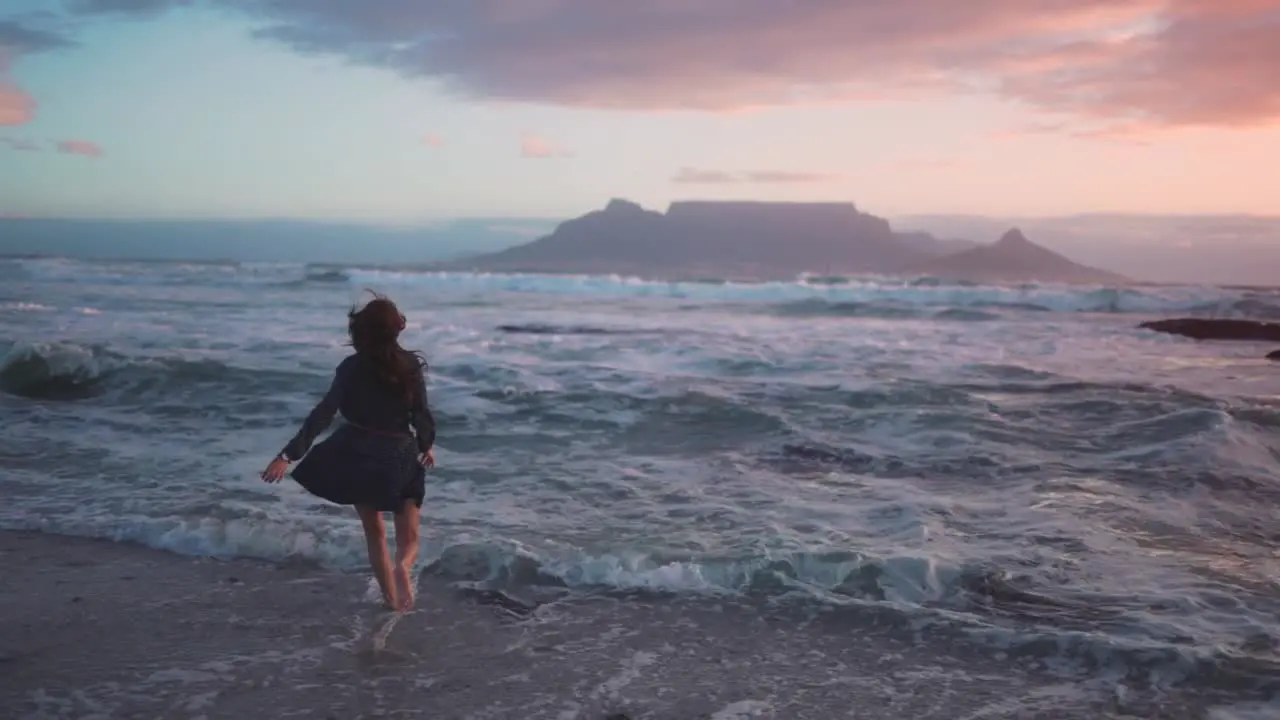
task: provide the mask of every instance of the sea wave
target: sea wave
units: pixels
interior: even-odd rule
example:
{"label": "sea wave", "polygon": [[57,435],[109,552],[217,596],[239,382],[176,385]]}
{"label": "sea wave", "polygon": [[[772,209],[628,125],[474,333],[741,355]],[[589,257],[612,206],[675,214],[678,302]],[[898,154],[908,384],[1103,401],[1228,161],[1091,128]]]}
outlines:
{"label": "sea wave", "polygon": [[[317,376],[304,372],[241,368],[215,360],[204,359],[192,360],[172,355],[149,358],[132,357],[99,345],[85,345],[67,342],[24,342],[12,344],[0,358],[0,392],[33,400],[76,401],[109,395],[117,400],[142,402],[161,399],[171,403],[198,394],[215,385],[220,393],[213,396],[223,400],[230,394],[253,395],[293,388],[315,388]],[[219,406],[205,398],[192,405],[192,412],[212,411]]]}
{"label": "sea wave", "polygon": [[[1191,644],[1186,638],[1096,633],[1086,628],[1101,621],[1117,631],[1132,610],[1049,596],[1036,590],[1017,566],[1000,567],[988,562],[960,563],[919,551],[880,555],[850,551],[772,552],[753,557],[696,558],[626,550],[593,553],[571,549],[550,550],[511,540],[471,540],[423,547],[422,571],[485,593],[498,593],[514,606],[529,608],[565,592],[630,593],[735,599],[820,613],[828,622],[897,627],[911,635],[932,634],[976,642],[1025,662],[1066,666],[1159,687],[1177,684],[1206,685],[1221,689],[1280,692],[1280,659],[1275,650],[1276,637],[1257,636],[1235,645]],[[364,543],[354,523],[337,520],[301,522],[289,516],[259,512],[239,517],[202,516],[153,518],[88,515],[30,517],[0,521],[5,528],[130,542],[185,555],[311,563],[338,570],[363,570]]]}
{"label": "sea wave", "polygon": [[326,265],[310,265],[305,268],[305,273],[302,282],[307,283],[318,283],[322,284],[335,283],[343,283],[351,281],[348,269],[341,267]]}
{"label": "sea wave", "polygon": [[1280,292],[1233,290],[1210,287],[1088,287],[1042,284],[990,286],[919,279],[863,278],[801,278],[791,282],[669,282],[614,275],[554,275],[374,270],[349,270],[350,282],[361,286],[420,287],[441,291],[583,295],[618,298],[669,298],[715,303],[764,304],[770,313],[801,317],[877,316],[882,317],[908,317],[948,310],[963,310],[975,314],[950,319],[990,319],[991,313],[1021,311],[1071,313],[1147,314],[1183,313],[1229,317],[1269,318],[1280,314]]}
{"label": "sea wave", "polygon": [[0,312],[28,313],[29,312],[52,312],[57,309],[43,304],[17,301],[19,302],[0,302]]}
{"label": "sea wave", "polygon": [[[1248,289],[985,287],[929,280],[805,279],[787,283],[662,283],[630,278],[444,274],[307,265],[114,265],[48,260],[5,288],[2,301],[39,303],[55,312],[0,311],[0,406],[3,410],[0,526],[135,542],[180,553],[295,561],[364,572],[364,543],[354,513],[317,500],[292,483],[266,486],[255,476],[322,392],[343,349],[341,310],[366,287],[390,292],[414,319],[412,345],[428,351],[441,461],[428,486],[423,554],[430,572],[465,586],[536,601],[569,593],[641,593],[799,609],[835,623],[841,637],[869,618],[908,629],[943,628],[1046,664],[1065,656],[1112,671],[1237,683],[1274,668],[1280,611],[1274,585],[1274,507],[1280,504],[1277,384],[1261,360],[1233,361],[1230,349],[1136,332],[1128,313],[1267,311],[1275,295]],[[875,316],[940,319],[945,322],[844,322]],[[101,318],[70,314],[77,307],[102,309]]]}
{"label": "sea wave", "polygon": [[302,290],[343,285],[352,289],[377,288],[399,292],[428,291],[436,298],[454,293],[466,298],[495,293],[589,296],[604,299],[668,298],[707,303],[762,305],[768,313],[799,317],[894,317],[931,316],[953,311],[942,319],[985,320],[993,313],[1021,312],[1141,314],[1186,314],[1263,319],[1280,319],[1280,290],[1186,286],[1089,287],[1034,283],[996,286],[922,278],[827,277],[802,275],[791,281],[751,282],[716,280],[663,281],[620,275],[566,275],[456,272],[334,264],[272,263],[209,263],[90,261],[63,258],[5,259],[7,273],[42,282],[181,285],[197,282],[215,285],[281,285]]}

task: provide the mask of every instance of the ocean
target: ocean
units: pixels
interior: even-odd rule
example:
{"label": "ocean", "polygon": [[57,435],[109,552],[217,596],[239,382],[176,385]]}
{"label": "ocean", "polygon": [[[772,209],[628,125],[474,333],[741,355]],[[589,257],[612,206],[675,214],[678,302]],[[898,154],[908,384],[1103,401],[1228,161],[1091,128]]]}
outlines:
{"label": "ocean", "polygon": [[789,617],[843,618],[845,633],[866,626],[1002,662],[1158,692],[1167,689],[1264,704],[1280,694],[1280,374],[1263,345],[1198,343],[1136,329],[1140,321],[1177,314],[1280,319],[1280,290],[1197,287],[1079,288],[1051,286],[989,287],[938,282],[814,277],[784,283],[656,282],[627,278],[441,273],[294,264],[131,262],[0,258],[0,529],[110,539],[181,554],[303,563],[328,572],[366,572],[363,543],[355,514],[310,497],[295,484],[265,485],[257,476],[322,394],[345,348],[345,313],[367,288],[390,295],[409,317],[403,344],[426,353],[439,439],[423,512],[423,574],[533,608],[591,594],[648,603],[732,602]]}

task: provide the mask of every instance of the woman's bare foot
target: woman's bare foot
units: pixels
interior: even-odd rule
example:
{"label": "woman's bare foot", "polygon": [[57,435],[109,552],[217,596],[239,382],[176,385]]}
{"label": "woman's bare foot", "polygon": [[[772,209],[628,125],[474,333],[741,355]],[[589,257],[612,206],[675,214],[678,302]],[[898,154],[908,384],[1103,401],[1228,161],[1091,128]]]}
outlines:
{"label": "woman's bare foot", "polygon": [[400,603],[397,609],[404,610],[410,610],[414,605],[416,600],[409,568],[403,565],[397,565],[393,572],[393,576],[396,592],[399,596]]}
{"label": "woman's bare foot", "polygon": [[383,593],[382,601],[383,599],[383,609],[395,611],[400,609],[397,595],[393,592]]}

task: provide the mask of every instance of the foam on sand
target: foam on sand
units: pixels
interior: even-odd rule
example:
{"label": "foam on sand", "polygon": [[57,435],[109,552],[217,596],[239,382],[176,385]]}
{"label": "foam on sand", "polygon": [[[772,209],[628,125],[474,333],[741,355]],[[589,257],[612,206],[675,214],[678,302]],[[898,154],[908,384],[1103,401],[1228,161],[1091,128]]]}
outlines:
{"label": "foam on sand", "polygon": [[856,709],[858,718],[1199,718],[1220,702],[1202,695],[1140,694],[1113,683],[1057,676],[981,655],[961,655],[925,640],[905,641],[870,627],[840,634],[818,617],[805,624],[732,602],[580,596],[520,612],[494,605],[489,596],[458,592],[436,578],[420,578],[420,608],[405,615],[386,614],[367,599],[367,577],[240,560],[195,559],[102,541],[23,533],[0,533],[0,660],[6,667],[0,686],[0,706],[13,718],[377,716],[408,712],[430,717],[596,720],[602,718],[833,718]]}

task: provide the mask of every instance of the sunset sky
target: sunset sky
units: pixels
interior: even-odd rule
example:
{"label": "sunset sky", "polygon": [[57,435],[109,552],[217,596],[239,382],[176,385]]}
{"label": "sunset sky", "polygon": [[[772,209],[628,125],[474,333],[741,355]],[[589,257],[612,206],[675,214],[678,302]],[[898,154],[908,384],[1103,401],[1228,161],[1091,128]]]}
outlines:
{"label": "sunset sky", "polygon": [[680,198],[851,200],[876,214],[957,213],[1032,215],[1095,212],[1278,214],[1280,179],[1280,0],[432,0],[4,0],[0,5],[0,214],[45,217],[276,217],[415,221],[465,216],[563,216],[585,212],[618,195],[658,208]]}

